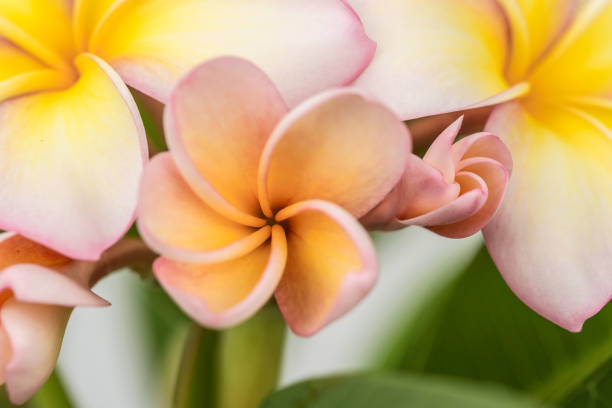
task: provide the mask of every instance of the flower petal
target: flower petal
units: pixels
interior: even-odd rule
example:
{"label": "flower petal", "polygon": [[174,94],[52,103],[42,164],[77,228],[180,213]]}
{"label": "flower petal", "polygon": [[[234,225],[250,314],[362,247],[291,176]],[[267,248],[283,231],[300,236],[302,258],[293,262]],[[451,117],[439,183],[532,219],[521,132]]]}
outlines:
{"label": "flower petal", "polygon": [[172,94],[164,115],[167,142],[178,167],[195,192],[212,207],[225,216],[243,224],[258,227],[266,222],[257,217],[260,213],[257,191],[257,169],[262,150],[274,128],[287,111],[286,106],[271,80],[259,69],[248,61],[232,57],[222,57],[200,65],[183,77]]}
{"label": "flower petal", "polygon": [[452,238],[462,238],[470,236],[481,230],[494,216],[500,205],[506,190],[507,183],[509,179],[509,173],[503,165],[493,159],[485,158],[467,159],[461,163],[461,170],[457,175],[458,181],[461,181],[460,176],[462,174],[476,175],[483,183],[486,188],[481,188],[471,191],[478,191],[480,200],[477,205],[474,205],[477,211],[466,211],[464,216],[452,223],[447,223],[429,228],[433,231],[441,235]]}
{"label": "flower petal", "polygon": [[610,272],[612,253],[612,141],[602,128],[566,109],[532,105],[525,107],[512,103],[496,108],[486,128],[501,136],[511,150],[515,165],[507,194],[498,213],[484,231],[487,246],[500,271],[510,287],[526,304],[540,314],[570,331],[580,331],[583,322],[605,305],[612,294],[612,276]]}
{"label": "flower petal", "polygon": [[162,257],[154,262],[154,274],[162,286],[182,309],[197,322],[204,326],[221,329],[235,325],[249,318],[270,299],[281,277],[286,260],[287,252],[286,238],[282,227],[274,226],[272,230],[272,242],[258,248],[243,257],[222,263],[206,264],[180,263]]}
{"label": "flower petal", "polygon": [[375,250],[367,233],[353,217],[339,206],[321,200],[311,200],[295,204],[280,211],[277,215],[277,220],[285,222],[287,226],[288,257],[285,272],[275,294],[280,309],[291,330],[301,336],[311,336],[323,327],[352,309],[370,290],[376,281],[378,270]]}
{"label": "flower petal", "polygon": [[533,74],[530,82],[534,84],[533,92],[548,95],[555,95],[556,99],[590,95],[612,95],[612,56],[609,39],[612,38],[612,3],[608,0],[594,0],[585,2],[573,23],[564,36]]}
{"label": "flower petal", "polygon": [[127,83],[145,93],[165,102],[176,80],[189,69],[205,60],[225,55],[236,55],[250,60],[263,69],[274,81],[289,104],[294,105],[310,95],[333,86],[339,86],[351,82],[363,71],[372,58],[375,44],[367,38],[357,15],[342,0],[262,0],[245,2],[241,0],[208,1],[190,0],[163,0],[159,1],[130,1],[118,8],[97,33],[91,44],[92,50],[106,59],[120,73]]}
{"label": "flower petal", "polygon": [[12,97],[30,92],[42,90],[57,89],[68,84],[70,78],[56,70],[49,68],[38,60],[7,40],[0,37],[0,60],[2,63],[0,66],[0,102]]}
{"label": "flower petal", "polygon": [[266,145],[261,159],[259,171],[259,196],[264,213],[270,217],[273,211],[303,200],[320,199],[331,201],[341,206],[358,218],[374,207],[390,191],[400,178],[412,145],[408,129],[387,108],[373,101],[355,89],[330,90],[310,99],[295,109],[279,123]]}
{"label": "flower petal", "polygon": [[71,60],[74,54],[70,9],[64,0],[23,0],[19,1],[4,1],[0,3],[0,36],[5,37],[42,61],[53,67],[70,71],[71,69],[67,61]]}
{"label": "flower petal", "polygon": [[17,232],[73,258],[95,259],[121,236],[132,222],[136,206],[138,182],[147,153],[144,129],[136,107],[126,87],[105,63],[96,57],[82,55],[76,60],[82,76],[75,85],[63,91],[43,93],[10,100],[0,104],[0,228]]}
{"label": "flower petal", "polygon": [[[494,0],[389,0],[385,1],[369,0],[348,0],[363,20],[367,33],[378,45],[374,60],[354,84],[367,90],[394,109],[403,120],[458,110],[492,97],[507,90],[509,86],[504,77],[505,62],[508,44],[505,17]],[[504,98],[516,97],[515,93],[509,93]],[[499,103],[499,97],[492,102]]]}
{"label": "flower petal", "polygon": [[75,36],[75,40],[80,49],[84,50],[88,48],[90,39],[94,35],[104,22],[120,4],[127,0],[74,0],[73,11],[73,20]]}
{"label": "flower petal", "polygon": [[141,183],[138,217],[138,228],[142,236],[150,247],[167,257],[186,262],[218,262],[243,256],[255,249],[270,237],[270,227],[267,226],[258,231],[253,228],[238,224],[215,212],[192,191],[180,174],[170,154],[166,152],[155,156],[145,168]]}
{"label": "flower petal", "polygon": [[500,0],[500,4],[503,8],[510,23],[510,32],[512,44],[512,53],[509,57],[510,66],[508,68],[507,76],[511,82],[521,79],[533,65],[550,47],[554,41],[558,39],[574,17],[578,7],[578,0]]}
{"label": "flower petal", "polygon": [[455,173],[455,163],[451,154],[451,148],[455,139],[459,133],[463,120],[463,116],[462,116],[446,128],[433,142],[423,157],[423,161],[437,169],[442,173],[444,179],[447,183],[451,183],[454,181]]}
{"label": "flower petal", "polygon": [[4,303],[0,312],[2,327],[9,338],[12,354],[9,362],[4,369],[5,384],[11,401],[15,404],[21,404],[28,400],[47,380],[54,368],[58,357],[65,329],[70,313],[70,309],[65,307],[22,303],[14,299],[9,299]]}
{"label": "flower petal", "polygon": [[[460,186],[461,192],[457,198],[441,206],[421,215],[416,216],[412,218],[408,218],[403,214],[398,215],[398,221],[403,225],[418,225],[428,227],[439,234],[448,236],[450,235],[442,233],[446,231],[454,232],[453,226],[457,223],[473,215],[482,208],[486,201],[488,193],[488,189],[484,180],[474,173],[468,172],[459,172],[456,176],[456,181]],[[459,233],[464,237],[474,234],[474,232],[464,234]]]}

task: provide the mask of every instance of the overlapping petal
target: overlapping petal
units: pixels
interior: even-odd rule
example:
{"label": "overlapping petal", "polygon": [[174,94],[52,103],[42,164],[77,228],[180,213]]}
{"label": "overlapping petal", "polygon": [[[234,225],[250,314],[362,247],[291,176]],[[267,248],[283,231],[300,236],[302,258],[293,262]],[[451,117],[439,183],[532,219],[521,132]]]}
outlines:
{"label": "overlapping petal", "polygon": [[368,235],[355,219],[341,207],[328,202],[317,200],[310,200],[294,204],[280,211],[277,215],[277,221],[287,223],[287,236],[288,254],[287,265],[281,281],[275,293],[279,307],[289,326],[297,335],[310,336],[354,307],[369,291],[375,283],[377,275],[377,264],[375,251]]}
{"label": "overlapping petal", "polygon": [[59,271],[79,267],[77,263],[45,247],[13,233],[5,233],[0,236],[0,363],[2,378],[12,402],[18,404],[25,402],[38,390],[51,374],[58,356],[64,332],[72,306],[104,306],[109,304],[67,274]]}
{"label": "overlapping petal", "polygon": [[259,230],[237,223],[224,217],[213,210],[192,191],[179,172],[170,153],[163,153],[154,157],[146,168],[141,181],[138,224],[141,235],[152,248],[176,260],[195,262],[217,262],[245,255],[263,243],[270,235],[270,227],[266,226]]}
{"label": "overlapping petal", "polygon": [[75,84],[66,90],[36,94],[6,101],[0,107],[0,228],[17,232],[73,258],[95,259],[124,233],[133,219],[136,205],[138,182],[147,153],[144,130],[136,107],[127,89],[110,67],[95,56],[81,55],[76,60],[81,76]]}
{"label": "overlapping petal", "polygon": [[173,91],[165,113],[164,123],[167,141],[177,165],[193,189],[213,208],[235,221],[254,226],[262,226],[265,222],[257,217],[260,213],[257,191],[257,168],[264,145],[277,124],[287,111],[286,106],[271,80],[259,69],[246,60],[230,57],[223,57],[198,66],[184,77]]}
{"label": "overlapping petal", "polygon": [[408,119],[463,109],[473,105],[494,104],[517,96],[526,91],[526,87],[522,85],[511,88],[504,77],[509,41],[505,16],[495,0],[390,0],[386,1],[368,0],[348,0],[363,20],[368,35],[378,44],[376,54],[371,64],[355,83],[389,105],[404,119]]}
{"label": "overlapping petal", "polygon": [[610,273],[612,254],[612,146],[611,133],[597,118],[578,114],[575,110],[532,103],[525,106],[512,103],[498,108],[491,117],[487,129],[502,136],[513,155],[515,168],[506,197],[498,214],[484,230],[485,241],[490,252],[504,278],[517,296],[538,313],[570,331],[579,331],[584,321],[598,311],[612,296],[612,277]]}
{"label": "overlapping petal", "polygon": [[534,91],[541,97],[555,100],[591,95],[612,96],[612,55],[610,51],[609,40],[612,36],[612,3],[608,0],[596,0],[584,2],[572,25],[567,31],[552,51],[543,61],[533,74],[531,80],[535,85]]}
{"label": "overlapping petal", "polygon": [[575,15],[578,9],[579,0],[499,0],[500,4],[503,8],[509,21],[511,41],[511,53],[506,74],[510,81],[521,80],[535,64],[551,47],[555,41],[559,39]]}
{"label": "overlapping petal", "polygon": [[482,229],[495,214],[503,197],[512,167],[512,159],[508,150],[502,141],[495,135],[488,133],[478,133],[468,136],[453,144],[460,130],[462,118],[459,118],[440,134],[432,144],[421,160],[416,154],[410,157],[401,180],[390,194],[373,210],[360,220],[367,228],[380,229],[396,229],[405,226],[416,225],[426,227],[439,234],[453,238],[460,238],[470,236]]}
{"label": "overlapping petal", "polygon": [[377,204],[396,184],[405,166],[407,154],[411,149],[411,138],[405,125],[388,109],[355,90],[345,89],[324,92],[310,99],[295,109],[280,122],[266,145],[261,159],[258,178],[260,203],[265,214],[271,216],[273,211],[304,200],[315,199],[328,200],[341,206],[357,217],[363,215]]}
{"label": "overlapping petal", "polygon": [[164,257],[158,258],[154,265],[155,276],[169,294],[194,320],[207,327],[224,328],[238,324],[252,315],[270,299],[283,273],[287,255],[287,246],[285,234],[281,226],[273,226],[271,243],[266,243],[245,256],[227,262],[200,264],[176,262]]}
{"label": "overlapping petal", "polygon": [[135,0],[125,3],[116,9],[90,41],[91,50],[106,59],[122,76],[128,84],[162,101],[167,101],[173,85],[188,69],[205,60],[225,55],[237,55],[253,61],[273,79],[288,103],[292,105],[317,92],[332,86],[339,86],[354,80],[371,60],[376,45],[367,38],[357,15],[342,0],[259,0],[246,2],[238,0],[213,1],[187,0],[165,0],[159,1]]}
{"label": "overlapping petal", "polygon": [[0,3],[0,36],[7,38],[48,65],[63,70],[71,71],[69,62],[74,56],[74,49],[72,39],[71,9],[65,0],[24,0],[12,1],[4,1]]}

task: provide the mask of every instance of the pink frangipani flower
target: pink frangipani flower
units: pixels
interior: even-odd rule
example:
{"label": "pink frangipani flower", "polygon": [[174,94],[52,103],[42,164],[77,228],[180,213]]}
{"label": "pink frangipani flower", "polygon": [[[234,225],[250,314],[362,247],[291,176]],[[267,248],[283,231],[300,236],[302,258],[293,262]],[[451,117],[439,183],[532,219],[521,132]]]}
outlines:
{"label": "pink frangipani flower", "polygon": [[411,141],[407,128],[389,110],[357,91],[349,89],[331,90],[310,98],[290,112],[270,79],[250,62],[232,57],[223,57],[201,65],[182,78],[173,92],[165,111],[165,129],[170,152],[155,156],[145,170],[141,185],[138,226],[145,241],[162,255],[154,264],[154,273],[161,284],[179,305],[200,324],[216,328],[232,326],[250,317],[274,295],[281,311],[292,330],[299,335],[311,335],[349,310],[366,295],[376,280],[377,264],[374,248],[366,232],[356,219],[371,210],[397,183],[405,167]]}
{"label": "pink frangipani flower", "polygon": [[363,224],[371,228],[386,229],[395,229],[413,225],[423,226],[441,235],[453,238],[461,238],[469,236],[481,230],[493,217],[502,201],[512,168],[512,161],[510,153],[502,141],[495,135],[484,132],[467,136],[453,144],[461,126],[463,118],[459,118],[437,137],[422,159],[415,155],[410,155],[405,172],[398,184],[385,200],[361,220]]}
{"label": "pink frangipani flower", "polygon": [[265,68],[291,105],[321,90],[353,81],[369,64],[376,46],[365,34],[359,18],[344,0],[160,0],[152,1],[130,0],[18,0],[0,2],[0,228],[17,232],[75,259],[95,260],[125,233],[134,220],[138,186],[143,166],[148,158],[146,135],[137,107],[126,84],[165,104],[178,78],[200,62],[222,55],[232,54],[248,58]]}
{"label": "pink frangipani flower", "polygon": [[17,404],[25,403],[44,383],[54,368],[59,352],[67,322],[73,308],[77,306],[107,306],[107,302],[96,295],[89,288],[90,280],[95,269],[93,264],[89,262],[74,261],[58,253],[14,233],[2,233],[0,237],[0,379],[5,385],[11,401]]}

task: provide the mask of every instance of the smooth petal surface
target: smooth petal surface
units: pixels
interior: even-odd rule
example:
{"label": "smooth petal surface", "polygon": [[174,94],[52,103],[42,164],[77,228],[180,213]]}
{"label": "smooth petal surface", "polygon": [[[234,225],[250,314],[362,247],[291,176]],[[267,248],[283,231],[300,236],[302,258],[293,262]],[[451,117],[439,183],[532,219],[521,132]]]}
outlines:
{"label": "smooth petal surface", "polygon": [[0,36],[7,38],[25,50],[50,66],[69,71],[70,67],[68,63],[74,56],[74,50],[72,40],[72,30],[70,14],[70,9],[65,0],[8,0],[0,2]]}
{"label": "smooth petal surface", "polygon": [[343,315],[351,309],[370,291],[376,280],[378,269],[375,250],[367,233],[353,217],[339,206],[318,199],[298,203],[284,209],[277,214],[277,220],[286,222],[287,228],[288,256],[285,272],[275,294],[280,309],[291,330],[300,336],[311,336],[327,324]]}
{"label": "smooth petal surface", "polygon": [[525,109],[514,102],[497,108],[487,126],[488,130],[501,136],[512,152],[515,166],[506,197],[497,215],[484,230],[486,244],[502,275],[517,296],[538,313],[570,331],[580,331],[583,322],[605,305],[612,294],[612,181],[612,143],[609,131],[594,119],[590,121],[568,109],[529,105]]}
{"label": "smooth petal surface", "polygon": [[265,224],[264,220],[256,218],[260,213],[257,191],[257,169],[262,150],[275,127],[288,110],[280,95],[271,81],[261,70],[248,61],[231,57],[222,57],[200,65],[182,78],[173,92],[165,111],[165,126],[167,142],[179,169],[196,193],[212,207],[229,218],[247,225],[258,226]]}
{"label": "smooth petal surface", "polygon": [[128,84],[151,96],[165,102],[176,80],[195,65],[208,59],[226,55],[240,56],[252,61],[272,78],[289,104],[294,105],[307,97],[330,87],[344,85],[355,79],[370,62],[376,45],[367,38],[357,14],[341,0],[257,0],[247,2],[239,0],[164,0],[158,1],[136,0],[127,2],[113,13],[90,43],[92,51],[106,59],[122,76]]}
{"label": "smooth petal surface", "polygon": [[21,404],[28,400],[47,380],[54,368],[58,357],[65,329],[70,313],[70,309],[64,307],[23,303],[13,299],[8,299],[2,306],[0,313],[2,328],[6,333],[11,347],[11,359],[4,368],[5,385],[11,401],[16,404]]}
{"label": "smooth petal surface", "polygon": [[9,41],[0,37],[0,60],[2,63],[0,66],[0,102],[15,96],[33,91],[55,89],[68,85],[69,77],[57,71],[50,68]]}
{"label": "smooth petal surface", "polygon": [[227,262],[208,264],[178,263],[163,257],[154,262],[154,273],[161,285],[184,311],[196,321],[204,326],[221,329],[233,326],[245,320],[251,316],[269,300],[281,277],[286,260],[287,248],[285,233],[280,226],[274,226],[271,243],[263,245],[243,257]]}
{"label": "smooth petal surface", "polygon": [[510,32],[512,44],[507,75],[510,81],[520,80],[545,52],[549,51],[554,41],[558,40],[573,18],[578,8],[579,0],[498,0],[505,12],[510,24]]}
{"label": "smooth petal surface", "polygon": [[603,95],[612,96],[612,54],[609,40],[612,36],[612,3],[608,0],[594,0],[588,2],[584,2],[574,22],[554,49],[545,59],[532,76],[531,81],[534,85],[534,93],[546,96],[554,95],[556,100],[579,96],[596,95]]}
{"label": "smooth petal surface", "polygon": [[136,207],[138,182],[147,153],[144,130],[136,107],[126,87],[109,67],[96,57],[83,55],[76,59],[81,75],[79,81],[64,91],[43,93],[10,100],[0,104],[0,228],[17,232],[73,258],[94,260],[124,233],[132,221]]}
{"label": "smooth petal surface", "polygon": [[111,15],[113,10],[127,0],[73,0],[73,11],[72,15],[75,34],[75,39],[78,46],[83,50],[87,49],[91,37],[101,26],[107,18]]}
{"label": "smooth petal surface", "polygon": [[352,89],[326,91],[310,99],[295,109],[280,122],[266,145],[260,162],[259,175],[259,196],[264,213],[270,217],[273,211],[303,200],[320,199],[331,201],[341,206],[357,217],[364,215],[383,199],[391,190],[400,178],[412,146],[408,129],[387,108]]}
{"label": "smooth petal surface", "polygon": [[245,255],[261,245],[270,235],[270,226],[265,227],[259,230],[236,223],[215,212],[194,193],[181,176],[170,153],[166,152],[155,156],[146,167],[141,182],[138,216],[138,227],[142,237],[150,247],[167,257],[188,262],[217,262]]}
{"label": "smooth petal surface", "polygon": [[[457,110],[476,104],[510,88],[504,77],[505,60],[509,41],[506,31],[505,17],[494,0],[348,0],[363,20],[368,35],[378,44],[373,62],[354,84],[365,89],[394,109],[403,120]],[[517,97],[515,93],[504,94],[504,99]],[[502,102],[497,97],[492,103]]]}

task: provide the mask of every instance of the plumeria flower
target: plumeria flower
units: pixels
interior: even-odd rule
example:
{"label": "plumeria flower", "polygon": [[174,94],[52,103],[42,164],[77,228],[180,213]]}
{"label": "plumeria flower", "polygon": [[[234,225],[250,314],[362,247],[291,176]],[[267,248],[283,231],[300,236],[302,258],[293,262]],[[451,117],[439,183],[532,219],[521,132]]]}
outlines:
{"label": "plumeria flower", "polygon": [[374,248],[367,234],[356,218],[365,214],[387,195],[401,177],[412,142],[406,127],[386,108],[357,91],[348,89],[327,91],[309,99],[290,112],[270,79],[250,62],[232,57],[224,57],[201,65],[185,76],[172,93],[164,114],[166,137],[170,151],[155,156],[145,170],[141,186],[138,226],[145,241],[161,255],[154,263],[154,272],[159,282],[180,306],[195,320],[206,327],[223,328],[237,324],[251,316],[274,295],[281,311],[292,330],[299,335],[311,335],[352,308],[372,287],[378,274]]}
{"label": "plumeria flower", "polygon": [[495,104],[485,129],[501,137],[513,154],[514,168],[507,194],[497,215],[483,231],[487,247],[509,286],[523,301],[537,312],[568,330],[579,331],[585,321],[607,303],[612,294],[612,63],[610,44],[612,36],[612,0],[577,1],[571,0],[436,0],[349,0],[364,21],[367,33],[379,44],[372,63],[356,83],[390,105],[404,119],[408,119]]}
{"label": "plumeria flower", "polygon": [[510,153],[502,141],[494,134],[483,132],[467,136],[453,144],[459,132],[463,118],[461,117],[440,134],[430,147],[422,159],[415,155],[410,156],[403,176],[398,184],[385,200],[360,221],[367,226],[380,229],[396,229],[413,225],[423,226],[441,235],[453,238],[463,238],[474,234],[479,231],[491,220],[501,203],[512,168],[512,161]]}
{"label": "plumeria flower", "polygon": [[24,403],[41,387],[51,374],[58,357],[65,329],[72,309],[77,306],[107,306],[107,302],[89,290],[96,267],[92,262],[74,261],[58,253],[16,234],[3,232],[0,236],[0,381],[5,384],[11,401],[16,404]]}
{"label": "plumeria flower", "polygon": [[360,20],[343,0],[211,0],[165,0],[151,1],[129,0],[24,0],[0,2],[0,228],[17,232],[73,258],[93,260],[122,236],[133,220],[137,199],[138,182],[148,155],[145,134],[137,108],[126,84],[162,102],[166,102],[171,88],[181,75],[201,61],[223,54],[233,54],[248,57],[267,70],[288,102],[292,104],[327,87],[348,83],[361,73],[372,58],[375,46],[365,35]]}

